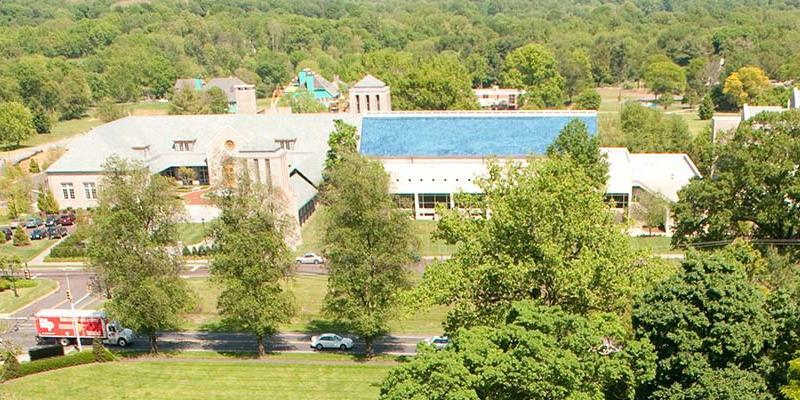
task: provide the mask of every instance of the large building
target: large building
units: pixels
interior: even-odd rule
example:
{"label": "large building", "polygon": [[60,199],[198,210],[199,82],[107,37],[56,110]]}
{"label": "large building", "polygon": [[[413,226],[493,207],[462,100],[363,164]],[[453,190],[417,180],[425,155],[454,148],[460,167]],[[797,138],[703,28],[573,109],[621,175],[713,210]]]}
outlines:
{"label": "large building", "polygon": [[61,208],[83,208],[96,206],[98,189],[106,160],[113,155],[142,162],[155,174],[174,176],[180,167],[194,168],[199,184],[214,184],[220,182],[233,165],[246,165],[254,179],[269,185],[285,196],[287,207],[296,211],[298,222],[302,223],[313,212],[327,149],[327,139],[334,126],[333,119],[342,119],[358,125],[358,120],[350,120],[348,115],[317,114],[313,115],[219,115],[127,117],[98,127],[71,142],[66,153],[47,169],[47,181]]}
{"label": "large building", "polygon": [[774,106],[753,106],[748,104],[744,104],[739,115],[721,115],[712,117],[712,141],[716,143],[717,138],[720,133],[734,130],[743,122],[763,112],[783,112],[789,110],[795,110],[800,109],[800,89],[793,88],[786,107]]}
{"label": "large building", "polygon": [[498,86],[494,86],[487,88],[479,88],[473,89],[479,104],[482,109],[502,110],[514,110],[519,108],[520,104],[520,97],[525,94],[525,91],[521,89],[509,88],[501,88]]}
{"label": "large building", "polygon": [[[530,155],[541,156],[566,124],[576,118],[582,120],[594,135],[597,130],[597,114],[593,111],[527,111],[523,112],[459,112],[399,113],[363,116],[360,147],[361,153],[381,161],[391,177],[391,191],[398,197],[399,203],[409,208],[417,219],[434,219],[437,203],[449,208],[456,207],[454,193],[481,193],[474,180],[487,175],[487,161],[493,159],[525,162]],[[623,148],[604,148],[610,166],[607,196],[621,208],[627,207],[639,190],[657,193],[671,200],[677,200],[677,191],[700,173],[686,154],[632,154]]]}

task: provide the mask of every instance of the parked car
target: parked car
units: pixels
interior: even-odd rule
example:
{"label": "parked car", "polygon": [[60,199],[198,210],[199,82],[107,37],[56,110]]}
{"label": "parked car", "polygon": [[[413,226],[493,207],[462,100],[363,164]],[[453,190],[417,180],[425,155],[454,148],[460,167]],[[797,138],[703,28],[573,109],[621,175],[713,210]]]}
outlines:
{"label": "parked car", "polygon": [[68,233],[67,229],[62,226],[52,226],[47,229],[47,236],[52,239],[57,238],[61,238],[65,237],[69,234]]}
{"label": "parked car", "polygon": [[443,337],[435,336],[424,340],[424,342],[428,345],[432,345],[437,350],[441,350],[448,346],[449,344],[449,338],[447,337]]}
{"label": "parked car", "polygon": [[319,336],[313,336],[311,342],[310,347],[317,350],[330,349],[350,350],[353,346],[353,340],[349,338],[344,337],[331,333],[326,333]]}
{"label": "parked car", "polygon": [[30,234],[30,239],[33,240],[39,240],[46,239],[47,237],[47,230],[45,229],[34,229]]}
{"label": "parked car", "polygon": [[37,228],[42,225],[43,225],[43,221],[37,217],[33,217],[26,220],[25,225],[26,228]]}
{"label": "parked car", "polygon": [[0,232],[4,235],[6,241],[8,241],[12,239],[13,233],[12,229],[9,227],[2,227],[4,228],[0,228]]}
{"label": "parked car", "polygon": [[20,222],[15,220],[15,221],[10,222],[9,227],[11,230],[15,229],[20,226]]}
{"label": "parked car", "polygon": [[47,216],[45,220],[45,226],[48,227],[53,227],[57,225],[59,217],[58,216],[50,215],[51,216]]}
{"label": "parked car", "polygon": [[321,264],[325,262],[324,258],[314,253],[307,253],[303,255],[296,258],[296,262],[299,264]]}
{"label": "parked car", "polygon": [[59,217],[58,222],[58,224],[64,226],[68,226],[73,225],[75,221],[75,217],[73,215],[67,214],[63,214]]}

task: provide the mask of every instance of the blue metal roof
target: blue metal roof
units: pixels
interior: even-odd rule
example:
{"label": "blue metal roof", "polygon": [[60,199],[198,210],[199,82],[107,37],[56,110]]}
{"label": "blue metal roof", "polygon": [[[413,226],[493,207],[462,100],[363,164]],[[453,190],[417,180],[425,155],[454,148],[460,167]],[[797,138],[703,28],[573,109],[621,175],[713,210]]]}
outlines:
{"label": "blue metal roof", "polygon": [[381,116],[365,116],[362,121],[360,150],[362,154],[375,157],[438,156],[525,156],[531,154],[543,155],[547,148],[556,138],[561,130],[567,123],[576,118],[582,120],[588,127],[590,134],[594,135],[597,131],[597,113],[579,113],[558,112],[556,113],[516,113],[420,114]]}

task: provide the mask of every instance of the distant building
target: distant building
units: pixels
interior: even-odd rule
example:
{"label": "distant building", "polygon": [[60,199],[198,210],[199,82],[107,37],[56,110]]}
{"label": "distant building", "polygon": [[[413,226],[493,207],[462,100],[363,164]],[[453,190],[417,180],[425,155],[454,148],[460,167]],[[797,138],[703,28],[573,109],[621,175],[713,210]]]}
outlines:
{"label": "distant building", "polygon": [[181,90],[187,88],[200,91],[209,89],[213,87],[221,89],[226,96],[228,101],[228,112],[234,114],[257,114],[256,92],[255,86],[248,84],[236,77],[228,77],[226,78],[214,78],[207,82],[196,78],[185,78],[177,79],[174,86],[175,90]]}
{"label": "distant building", "polygon": [[354,113],[361,114],[373,112],[387,112],[392,110],[391,106],[390,87],[382,81],[371,75],[367,75],[349,89],[349,111]]}
{"label": "distant building", "polygon": [[712,117],[712,141],[715,142],[720,132],[735,130],[739,124],[757,115],[762,112],[782,112],[795,109],[800,109],[800,89],[793,88],[786,108],[778,106],[751,106],[747,104],[743,105],[740,115],[736,116],[716,116]]}
{"label": "distant building", "polygon": [[337,85],[331,82],[308,68],[305,68],[299,72],[297,76],[289,86],[298,89],[304,89],[313,94],[315,99],[324,105],[330,108],[334,107],[341,96],[341,93]]}
{"label": "distant building", "polygon": [[[382,162],[390,177],[390,190],[401,205],[409,209],[416,219],[434,219],[436,205],[440,204],[447,208],[458,207],[456,193],[481,193],[475,179],[488,175],[487,160],[526,162],[529,155],[542,156],[566,124],[576,118],[586,123],[591,134],[597,134],[597,113],[593,111],[521,111],[517,112],[417,112],[364,115],[361,121],[360,153]],[[610,166],[607,196],[618,208],[626,208],[639,190],[657,193],[671,200],[677,200],[677,193],[693,176],[699,176],[698,170],[686,154],[630,154],[627,149],[604,148]]]}
{"label": "distant building", "polygon": [[520,104],[519,100],[521,95],[525,93],[523,89],[501,88],[495,85],[489,88],[479,88],[473,89],[478,100],[479,104],[482,109],[502,110],[515,110],[519,108]]}

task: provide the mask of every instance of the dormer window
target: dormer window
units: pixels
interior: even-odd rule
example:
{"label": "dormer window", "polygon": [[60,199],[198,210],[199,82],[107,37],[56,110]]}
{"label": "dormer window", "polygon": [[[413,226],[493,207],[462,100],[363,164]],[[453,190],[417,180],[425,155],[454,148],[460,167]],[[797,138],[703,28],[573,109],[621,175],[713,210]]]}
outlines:
{"label": "dormer window", "polygon": [[186,151],[184,152],[192,151],[194,146],[195,141],[194,140],[188,141],[190,140],[178,140],[173,142],[173,150],[180,151]]}
{"label": "dormer window", "polygon": [[275,139],[276,143],[280,146],[280,148],[288,150],[294,150],[297,139]]}
{"label": "dormer window", "polygon": [[135,146],[131,148],[133,150],[143,157],[148,157],[149,153],[149,145],[145,146]]}

